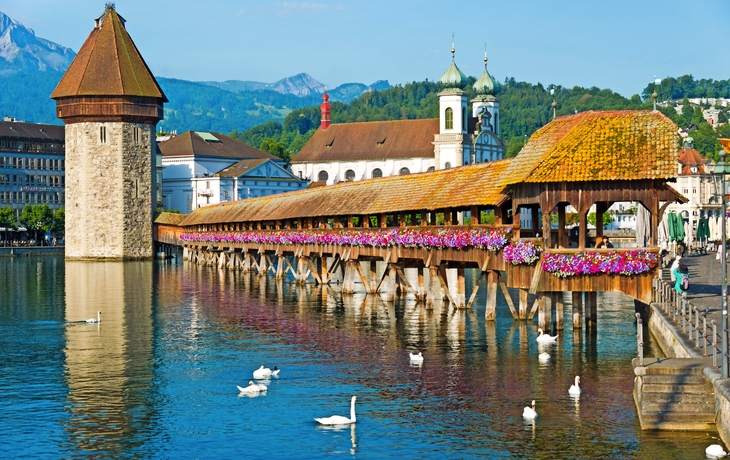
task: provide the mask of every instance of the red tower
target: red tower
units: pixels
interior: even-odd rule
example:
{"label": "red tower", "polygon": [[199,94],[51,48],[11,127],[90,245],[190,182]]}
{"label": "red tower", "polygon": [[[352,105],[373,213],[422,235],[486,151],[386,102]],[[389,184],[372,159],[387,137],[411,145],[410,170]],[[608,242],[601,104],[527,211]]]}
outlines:
{"label": "red tower", "polygon": [[321,108],[321,129],[325,130],[329,127],[330,123],[330,115],[331,107],[328,101],[329,97],[326,93],[322,95],[323,101]]}

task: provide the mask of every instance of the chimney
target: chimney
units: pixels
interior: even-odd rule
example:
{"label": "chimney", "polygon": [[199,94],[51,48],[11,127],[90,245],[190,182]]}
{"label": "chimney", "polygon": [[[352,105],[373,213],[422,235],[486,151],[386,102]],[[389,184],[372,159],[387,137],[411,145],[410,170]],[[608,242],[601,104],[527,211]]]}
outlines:
{"label": "chimney", "polygon": [[322,95],[323,101],[321,108],[321,130],[325,130],[329,127],[330,123],[330,113],[331,107],[328,101],[329,97],[326,93]]}

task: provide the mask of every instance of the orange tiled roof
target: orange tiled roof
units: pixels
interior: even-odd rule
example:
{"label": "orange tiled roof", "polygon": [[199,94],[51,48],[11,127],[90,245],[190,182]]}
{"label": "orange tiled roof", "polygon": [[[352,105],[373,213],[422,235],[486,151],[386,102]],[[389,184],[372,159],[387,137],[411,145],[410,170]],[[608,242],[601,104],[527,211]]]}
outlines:
{"label": "orange tiled roof", "polygon": [[[696,150],[692,149],[683,149],[678,154],[678,160],[682,167],[681,172],[682,175],[699,174],[706,174],[705,166],[712,161],[705,157]],[[691,168],[694,166],[697,168],[696,172],[692,172]]]}
{"label": "orange tiled roof", "polygon": [[417,120],[402,120],[336,124],[331,125],[325,130],[319,128],[300,151],[292,158],[291,162],[339,161],[423,157],[434,158],[434,135],[439,133],[439,119],[419,119]]}
{"label": "orange tiled roof", "polygon": [[92,31],[52,94],[51,98],[82,96],[133,96],[161,98],[164,102],[168,101],[126,30],[123,21],[110,3],[103,15],[97,19],[97,25]]}
{"label": "orange tiled roof", "polygon": [[282,161],[277,157],[257,149],[237,140],[224,135],[220,133],[206,133],[212,135],[220,142],[208,142],[193,131],[189,131],[169,139],[169,140],[158,142],[158,146],[164,158],[179,157],[206,157],[240,159],[269,159]]}
{"label": "orange tiled roof", "polygon": [[336,185],[212,205],[197,209],[182,222],[183,226],[212,223],[260,221],[326,216],[371,215],[408,210],[436,210],[451,207],[461,207],[498,205],[506,199],[498,184],[498,179],[510,165],[510,159],[493,162],[403,176],[394,176],[355,182],[343,182]]}
{"label": "orange tiled roof", "polygon": [[556,182],[661,179],[677,177],[677,126],[660,112],[642,111],[590,111],[573,115],[558,118],[533,134],[526,145],[514,159],[505,176],[504,184],[508,185],[523,182]]}

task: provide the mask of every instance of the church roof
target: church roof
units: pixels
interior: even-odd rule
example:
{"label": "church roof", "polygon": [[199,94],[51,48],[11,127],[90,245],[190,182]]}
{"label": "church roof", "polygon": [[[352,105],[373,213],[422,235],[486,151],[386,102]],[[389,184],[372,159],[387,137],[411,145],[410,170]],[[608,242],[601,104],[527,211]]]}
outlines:
{"label": "church roof", "polygon": [[[705,157],[696,150],[692,149],[685,149],[678,152],[678,160],[682,167],[680,174],[684,175],[697,174],[706,174],[705,167],[708,163],[712,163],[712,160]],[[696,167],[698,169],[693,173],[691,169],[692,167]]]}
{"label": "church roof", "polygon": [[672,121],[658,111],[621,111],[590,111],[558,118],[534,133],[525,146],[513,160],[505,175],[504,185],[520,183],[626,180],[653,179],[665,179],[677,177],[677,127]]}
{"label": "church roof", "polygon": [[498,184],[511,160],[498,161],[429,172],[351,182],[342,182],[335,185],[206,206],[195,210],[179,225],[186,226],[206,223],[260,221],[325,216],[372,215],[405,210],[433,210],[481,205],[486,206],[501,204],[506,198]]}
{"label": "church roof", "polygon": [[209,133],[189,131],[165,141],[157,142],[163,158],[182,157],[197,157],[243,159],[269,159],[282,161],[277,157],[252,147],[235,139],[231,138],[220,133]]}
{"label": "church roof", "polygon": [[496,80],[490,75],[487,69],[486,62],[486,56],[485,58],[485,66],[484,71],[481,76],[477,79],[473,85],[473,89],[475,90],[478,95],[483,95],[494,96],[499,92],[500,86]]}
{"label": "church roof", "polygon": [[167,103],[167,99],[126,30],[123,18],[117,13],[112,4],[108,4],[104,14],[96,19],[96,25],[53,92],[51,98],[82,96],[133,96],[159,98]]}
{"label": "church roof", "polygon": [[450,65],[447,69],[442,75],[439,80],[440,84],[446,89],[460,89],[464,87],[467,83],[467,78],[465,74],[457,67],[453,59]]}
{"label": "church roof", "polygon": [[434,135],[439,133],[439,119],[419,119],[417,120],[404,120],[333,124],[326,129],[318,129],[307,143],[292,159],[291,163],[338,161],[377,160],[400,158],[434,158]]}

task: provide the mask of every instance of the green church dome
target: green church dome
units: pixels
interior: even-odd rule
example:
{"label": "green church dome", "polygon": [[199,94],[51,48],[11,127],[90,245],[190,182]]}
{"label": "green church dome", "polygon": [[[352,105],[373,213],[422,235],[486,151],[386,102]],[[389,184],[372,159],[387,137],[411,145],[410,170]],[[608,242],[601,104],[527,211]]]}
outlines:
{"label": "green church dome", "polygon": [[455,50],[452,44],[452,61],[449,67],[440,78],[439,82],[444,89],[460,89],[467,85],[467,78],[465,74],[459,70],[454,61]]}
{"label": "green church dome", "polygon": [[485,65],[484,71],[480,77],[476,81],[473,86],[474,89],[478,95],[488,95],[492,96],[496,95],[499,91],[500,87],[499,83],[490,75],[487,69],[487,58],[485,53],[484,61]]}

